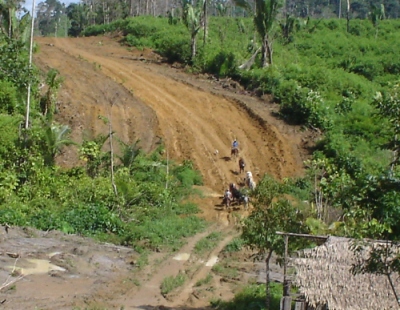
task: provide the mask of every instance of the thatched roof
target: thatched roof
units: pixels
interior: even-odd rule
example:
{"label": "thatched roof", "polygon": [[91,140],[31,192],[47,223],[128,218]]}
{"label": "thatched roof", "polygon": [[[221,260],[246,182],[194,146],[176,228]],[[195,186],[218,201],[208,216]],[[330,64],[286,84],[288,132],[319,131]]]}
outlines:
{"label": "thatched roof", "polygon": [[[333,237],[329,237],[326,243],[312,249],[307,249],[300,252],[298,258],[291,258],[291,265],[295,266],[296,274],[294,280],[294,284],[298,286],[301,294],[305,296],[307,302],[314,307],[326,304],[329,310],[356,310],[379,309],[399,309],[394,295],[386,276],[370,274],[361,274],[353,275],[351,272],[352,265],[356,263],[357,258],[353,252],[349,248],[351,244],[351,239]],[[396,288],[400,293],[400,281],[396,275],[392,277]]]}

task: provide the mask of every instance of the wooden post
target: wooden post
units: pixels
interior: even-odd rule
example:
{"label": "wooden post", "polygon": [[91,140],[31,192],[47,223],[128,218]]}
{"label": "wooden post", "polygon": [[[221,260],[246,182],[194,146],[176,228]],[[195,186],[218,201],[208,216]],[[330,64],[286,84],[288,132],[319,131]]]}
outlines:
{"label": "wooden post", "polygon": [[[32,3],[32,8],[31,15],[32,13],[31,20],[30,38],[29,53],[29,69],[31,69],[32,65],[33,44],[34,26],[35,18],[34,13],[35,15],[35,0],[33,0]],[[30,106],[31,88],[31,84],[30,80],[28,84],[27,97],[26,111],[25,124],[25,129],[29,129]],[[10,23],[10,28],[11,26],[11,21]],[[10,17],[11,19],[11,15],[10,13]]]}
{"label": "wooden post", "polygon": [[291,299],[290,295],[291,283],[289,279],[288,281],[287,273],[288,253],[288,245],[289,235],[284,235],[285,248],[284,251],[284,276],[283,291],[282,306],[282,310],[291,310]]}

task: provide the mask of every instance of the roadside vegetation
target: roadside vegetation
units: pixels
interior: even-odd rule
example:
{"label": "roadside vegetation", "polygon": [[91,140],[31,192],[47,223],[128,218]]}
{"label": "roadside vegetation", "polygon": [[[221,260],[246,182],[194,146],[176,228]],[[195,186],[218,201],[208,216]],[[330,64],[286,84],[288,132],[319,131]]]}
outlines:
{"label": "roadside vegetation", "polygon": [[[280,231],[400,240],[397,220],[400,216],[400,174],[399,167],[400,101],[399,86],[400,62],[396,42],[400,42],[400,20],[385,18],[385,12],[377,6],[366,6],[365,19],[312,18],[299,14],[283,15],[280,1],[256,1],[257,15],[247,1],[240,1],[231,16],[226,16],[222,7],[213,17],[203,13],[208,1],[184,2],[179,15],[165,17],[141,16],[79,26],[73,18],[82,9],[75,5],[70,8],[70,34],[92,36],[116,31],[122,35],[121,43],[134,48],[152,48],[170,63],[180,62],[189,72],[213,75],[215,79],[229,78],[240,83],[244,91],[260,96],[270,94],[279,105],[278,117],[286,122],[317,133],[320,137],[313,149],[311,159],[305,162],[306,176],[295,179],[275,180],[266,174],[251,194],[254,210],[245,221],[242,237],[233,241],[226,250],[234,251],[244,246],[250,247],[268,264],[272,253],[283,254],[283,239],[274,232]],[[40,73],[29,65],[28,14],[16,19],[16,6],[0,10],[0,136],[0,224],[30,226],[45,230],[55,229],[70,233],[94,236],[99,239],[132,246],[139,250],[179,249],[183,238],[204,229],[205,223],[196,216],[197,207],[183,202],[192,192],[192,185],[202,184],[201,176],[193,168],[191,162],[173,163],[164,158],[162,145],[149,154],[143,153],[137,143],[121,143],[122,154],[115,154],[103,146],[114,136],[108,132],[77,145],[68,138],[69,128],[54,121],[55,101],[62,79],[56,70],[50,70],[45,79],[49,89],[44,95],[39,93]],[[229,303],[215,302],[219,309],[241,309],[240,303],[258,302],[258,295],[267,300],[267,308],[273,309],[275,285],[267,285],[267,290],[261,293],[259,286],[253,286]],[[82,159],[82,165],[64,170],[55,164],[57,156],[66,145],[75,145]],[[234,273],[221,263],[212,267],[216,273],[235,277]],[[181,282],[175,278],[166,280],[161,289],[165,294]],[[217,235],[198,244],[199,253],[213,245]],[[27,84],[31,89],[31,112],[27,115]],[[298,242],[291,245],[290,252],[311,245]],[[396,272],[400,270],[397,259],[390,268]],[[392,10],[388,14],[396,18]]]}
{"label": "roadside vegetation", "polygon": [[222,234],[219,232],[212,232],[207,236],[198,241],[195,245],[193,253],[199,256],[199,257],[203,257],[208,254],[213,249],[218,245],[218,243],[222,238]]}
{"label": "roadside vegetation", "polygon": [[180,273],[176,276],[171,276],[164,278],[160,287],[162,295],[165,297],[167,295],[183,285],[187,279],[185,274],[181,273]]}

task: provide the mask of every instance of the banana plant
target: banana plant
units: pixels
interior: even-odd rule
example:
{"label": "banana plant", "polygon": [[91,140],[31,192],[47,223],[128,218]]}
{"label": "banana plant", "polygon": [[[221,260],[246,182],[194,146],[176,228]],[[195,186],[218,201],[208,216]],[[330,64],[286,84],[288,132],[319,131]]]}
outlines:
{"label": "banana plant", "polygon": [[191,37],[191,61],[194,62],[196,56],[197,50],[197,46],[196,42],[197,36],[203,25],[204,4],[206,0],[201,0],[194,6],[188,2],[185,2],[183,14],[183,21],[185,25],[188,29],[190,33]]}
{"label": "banana plant", "polygon": [[384,4],[376,5],[371,3],[369,16],[372,23],[376,31],[375,36],[376,39],[378,35],[378,31],[379,21],[385,19],[385,9]]}
{"label": "banana plant", "polygon": [[56,104],[57,94],[63,82],[64,78],[60,76],[58,70],[52,69],[47,73],[46,82],[48,88],[45,94],[41,99],[40,104],[43,115],[47,117],[52,117],[56,110]]}
{"label": "banana plant", "polygon": [[[262,41],[262,47],[261,51],[262,55],[261,60],[261,66],[266,67],[273,64],[273,32],[279,10],[281,8],[282,4],[281,0],[254,0],[255,10],[253,19],[256,29]],[[252,7],[249,1],[243,0],[234,0],[235,4],[240,7],[241,7],[250,12],[252,12]]]}
{"label": "banana plant", "polygon": [[21,18],[17,19],[17,12],[20,8],[19,3],[11,0],[0,0],[0,34],[10,39],[20,40],[27,43],[29,38],[29,23],[31,18],[29,13],[25,13]]}

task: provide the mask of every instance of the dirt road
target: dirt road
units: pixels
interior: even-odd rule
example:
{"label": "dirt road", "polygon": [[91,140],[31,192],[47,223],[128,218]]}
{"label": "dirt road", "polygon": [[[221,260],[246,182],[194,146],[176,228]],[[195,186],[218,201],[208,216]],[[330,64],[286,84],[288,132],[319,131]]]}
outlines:
{"label": "dirt road", "polygon": [[[169,156],[179,162],[186,159],[192,160],[203,176],[205,185],[220,193],[229,183],[236,180],[237,161],[226,161],[230,154],[230,145],[233,139],[237,138],[240,144],[241,155],[247,163],[247,169],[260,176],[267,173],[279,178],[301,174],[302,166],[294,135],[289,136],[276,128],[273,117],[266,113],[262,119],[250,115],[243,105],[237,102],[242,98],[217,93],[214,84],[201,81],[172,68],[135,59],[157,59],[149,52],[129,51],[110,39],[94,37],[90,38],[65,39],[41,38],[36,41],[40,44],[40,52],[35,57],[35,62],[42,68],[57,68],[65,79],[59,98],[60,121],[67,122],[73,130],[74,139],[82,140],[82,132],[94,135],[107,132],[107,127],[97,116],[111,116],[114,131],[124,142],[132,142],[140,138],[143,149],[149,150],[162,138]],[[66,164],[72,163],[72,153],[63,159]],[[268,106],[264,104],[264,110],[268,111]]]}
{"label": "dirt road", "polygon": [[[44,71],[55,67],[65,79],[59,94],[57,120],[72,129],[72,139],[79,143],[84,139],[108,133],[108,127],[99,117],[106,117],[111,120],[113,129],[118,137],[126,143],[133,143],[139,139],[141,147],[146,151],[152,151],[158,143],[164,142],[167,156],[176,161],[191,160],[203,176],[206,198],[197,201],[206,219],[226,224],[213,226],[213,231],[224,231],[225,237],[210,255],[215,256],[232,237],[229,226],[232,222],[229,214],[215,209],[216,199],[231,182],[239,183],[245,175],[237,175],[238,163],[229,159],[231,141],[238,138],[241,153],[247,164],[246,170],[251,170],[257,182],[265,172],[279,178],[302,175],[302,158],[301,135],[295,127],[290,127],[270,115],[277,108],[266,99],[262,100],[248,95],[236,84],[229,81],[221,82],[199,76],[185,74],[184,70],[162,64],[157,56],[150,51],[129,50],[119,45],[116,41],[106,37],[70,39],[36,38],[40,50],[34,57],[35,64]],[[0,292],[1,309],[69,309],[89,306],[98,309],[151,309],[156,306],[167,305],[182,309],[203,309],[209,300],[193,300],[189,306],[187,302],[195,281],[210,271],[210,266],[201,262],[181,262],[168,257],[153,255],[146,279],[141,279],[142,286],[135,289],[135,281],[130,273],[138,257],[129,249],[108,245],[103,248],[86,239],[13,228],[9,234],[0,234],[0,257],[4,267],[0,269],[0,280],[7,277],[16,261],[5,253],[12,252],[23,253],[18,262],[26,269],[35,264],[41,266],[43,262],[31,262],[28,258],[49,260],[59,267],[65,267],[74,272],[66,274],[54,267],[45,266],[52,272],[26,276],[15,286],[10,285],[5,293]],[[164,277],[184,270],[195,263],[199,266],[188,285],[183,288],[181,297],[177,296],[172,300],[166,300],[160,295],[159,284]],[[58,159],[59,165],[72,166],[78,162],[77,152],[72,147]],[[218,297],[231,298],[232,293],[215,279]],[[194,245],[203,235],[198,235],[189,240],[187,246],[182,251],[189,255]]]}

